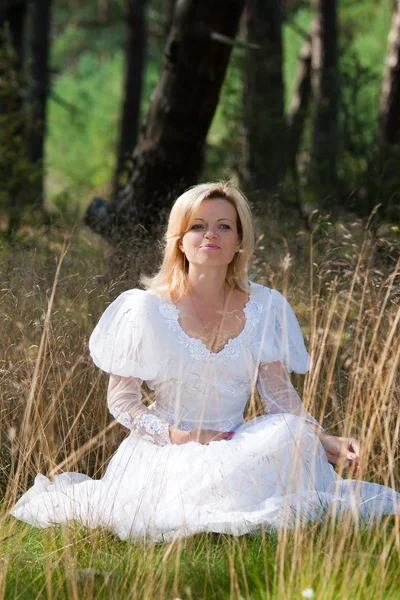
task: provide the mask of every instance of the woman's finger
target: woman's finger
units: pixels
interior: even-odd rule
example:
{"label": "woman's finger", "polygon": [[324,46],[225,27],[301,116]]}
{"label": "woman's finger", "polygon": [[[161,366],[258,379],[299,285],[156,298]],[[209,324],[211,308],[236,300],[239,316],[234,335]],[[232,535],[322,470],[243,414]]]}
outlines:
{"label": "woman's finger", "polygon": [[356,439],[352,438],[350,438],[348,446],[348,447],[352,453],[353,451],[358,457],[360,454],[360,444]]}

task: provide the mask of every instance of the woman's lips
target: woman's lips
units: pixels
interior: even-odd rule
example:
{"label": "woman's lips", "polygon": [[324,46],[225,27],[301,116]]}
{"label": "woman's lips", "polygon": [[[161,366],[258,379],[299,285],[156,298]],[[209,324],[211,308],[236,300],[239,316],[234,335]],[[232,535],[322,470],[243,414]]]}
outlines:
{"label": "woman's lips", "polygon": [[204,245],[200,247],[207,250],[211,250],[220,249],[218,246],[214,245]]}

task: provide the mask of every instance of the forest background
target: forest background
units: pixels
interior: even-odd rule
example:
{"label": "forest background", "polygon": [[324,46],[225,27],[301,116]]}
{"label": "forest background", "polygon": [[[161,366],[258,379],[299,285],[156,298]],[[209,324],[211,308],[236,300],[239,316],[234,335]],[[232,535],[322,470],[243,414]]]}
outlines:
{"label": "forest background", "polygon": [[[169,125],[197,138],[191,149],[193,166],[183,164],[181,144],[188,143],[176,136],[174,151],[168,146],[170,167],[174,164],[174,175],[159,183],[169,188],[159,205],[169,207],[178,190],[199,180],[232,179],[241,185],[261,212],[275,203],[304,215],[319,207],[350,210],[365,217],[379,203],[383,214],[395,221],[399,219],[399,168],[398,65],[399,27],[393,17],[397,3],[370,0],[360,5],[352,0],[317,5],[317,10],[310,2],[254,2],[238,3],[225,27],[239,31],[236,45],[225,47],[232,55],[215,57],[226,64],[214,73],[222,92],[210,88],[209,94],[217,97],[207,113],[173,115]],[[143,122],[149,130],[142,145],[157,137],[164,126],[148,122],[155,116],[148,113],[151,97],[156,95],[156,85],[171,64],[169,33],[180,41],[183,28],[194,45],[205,42],[179,18],[171,32],[171,13],[176,2],[119,0],[32,2],[3,0],[2,87],[2,152],[0,156],[2,229],[10,233],[17,228],[20,216],[34,207],[76,218],[84,214],[93,196],[113,200],[132,172],[132,156]],[[186,47],[184,40],[175,66],[182,81],[182,66],[192,68],[202,84],[210,85],[211,77],[201,79],[201,62],[190,50],[190,39]],[[155,190],[147,190],[143,198],[133,185],[131,204],[144,205]],[[204,14],[196,15],[201,25],[215,27],[213,20],[206,24],[209,7],[204,4]],[[186,80],[176,89],[195,105]],[[157,107],[157,96],[151,111],[168,123],[168,116]],[[201,131],[186,122],[190,116],[203,122]],[[195,148],[204,144],[201,155],[193,158]],[[195,4],[186,3],[186,10],[196,13]],[[392,43],[387,43],[392,20]]]}
{"label": "forest background", "polygon": [[[330,517],[321,526],[253,539],[205,536],[166,546],[130,547],[104,532],[72,528],[41,532],[10,519],[6,512],[39,472],[51,476],[62,471],[80,471],[99,478],[126,432],[109,416],[105,402],[107,377],[93,367],[86,342],[105,306],[122,290],[137,286],[143,268],[150,273],[158,264],[166,214],[180,190],[199,181],[230,179],[247,193],[255,213],[256,246],[250,278],[285,292],[296,311],[313,361],[313,372],[294,380],[306,406],[330,432],[361,438],[363,446],[363,478],[399,489],[400,361],[399,311],[400,69],[400,1],[355,0],[278,1],[102,0],[1,0],[0,11],[0,251],[2,335],[0,341],[0,543],[1,547],[0,600],[5,597],[266,598],[316,597],[398,599],[399,520],[394,518],[367,529],[348,518],[339,523]],[[248,416],[258,410],[256,393],[249,401]],[[144,402],[152,402],[150,391],[143,386]]]}

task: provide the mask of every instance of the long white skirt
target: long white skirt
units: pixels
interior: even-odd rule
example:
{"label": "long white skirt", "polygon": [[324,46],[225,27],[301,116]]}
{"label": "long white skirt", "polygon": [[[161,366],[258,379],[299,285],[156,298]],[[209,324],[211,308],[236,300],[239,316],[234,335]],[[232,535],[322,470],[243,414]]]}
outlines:
{"label": "long white skirt", "polygon": [[400,494],[390,488],[372,483],[342,479],[328,462],[320,441],[303,419],[289,415],[262,416],[239,427],[231,440],[211,442],[208,446],[193,442],[182,445],[157,446],[132,433],[122,443],[110,462],[102,479],[94,480],[81,473],[62,473],[52,481],[38,473],[33,485],[20,499],[10,512],[13,516],[37,527],[44,528],[73,520],[90,528],[103,527],[115,532],[121,539],[137,539],[150,538],[156,541],[168,540],[200,532],[218,532],[239,535],[255,531],[260,528],[292,528],[321,520],[328,514],[336,515],[350,511],[357,518],[374,519],[386,514],[400,514]]}

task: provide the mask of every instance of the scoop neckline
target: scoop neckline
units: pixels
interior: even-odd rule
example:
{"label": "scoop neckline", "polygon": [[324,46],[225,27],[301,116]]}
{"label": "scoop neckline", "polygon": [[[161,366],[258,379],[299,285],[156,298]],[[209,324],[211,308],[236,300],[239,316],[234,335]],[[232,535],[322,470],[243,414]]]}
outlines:
{"label": "scoop neckline", "polygon": [[254,287],[251,281],[249,281],[250,290],[248,299],[244,305],[242,310],[245,320],[244,326],[238,335],[228,339],[222,348],[217,352],[210,350],[201,338],[194,337],[186,333],[179,322],[180,312],[179,308],[173,302],[169,292],[165,297],[168,303],[173,309],[175,314],[177,327],[181,335],[191,344],[196,344],[211,356],[218,357],[226,351],[230,346],[238,344],[240,340],[244,335],[247,329],[250,320],[248,314],[249,309],[254,298]]}

